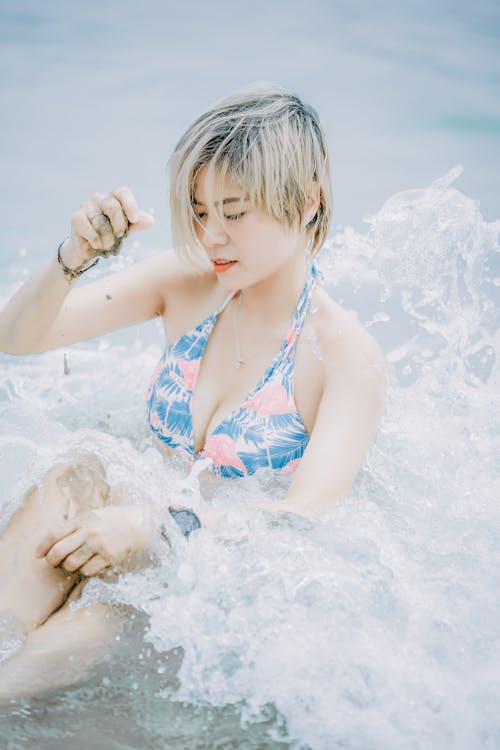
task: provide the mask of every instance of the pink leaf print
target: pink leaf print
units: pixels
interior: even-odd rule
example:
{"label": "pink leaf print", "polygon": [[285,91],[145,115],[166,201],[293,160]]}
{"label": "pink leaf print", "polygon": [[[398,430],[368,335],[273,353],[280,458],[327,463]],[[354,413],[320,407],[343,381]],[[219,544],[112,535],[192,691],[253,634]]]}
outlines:
{"label": "pink leaf print", "polygon": [[286,389],[281,383],[271,381],[264,385],[260,391],[244,403],[245,406],[254,410],[261,416],[266,416],[289,413],[294,410],[294,405],[289,401]]}
{"label": "pink leaf print", "polygon": [[235,443],[228,435],[219,434],[209,436],[201,453],[202,456],[211,458],[216,466],[230,466],[241,471],[243,474],[247,474],[246,468],[238,456]]}
{"label": "pink leaf print", "polygon": [[192,391],[193,389],[197,373],[200,363],[199,359],[188,361],[180,359],[178,361],[178,365],[182,371],[184,383],[187,388]]}
{"label": "pink leaf print", "polygon": [[281,475],[289,475],[295,472],[298,467],[300,463],[300,459],[295,459],[290,461],[279,471],[280,476]]}

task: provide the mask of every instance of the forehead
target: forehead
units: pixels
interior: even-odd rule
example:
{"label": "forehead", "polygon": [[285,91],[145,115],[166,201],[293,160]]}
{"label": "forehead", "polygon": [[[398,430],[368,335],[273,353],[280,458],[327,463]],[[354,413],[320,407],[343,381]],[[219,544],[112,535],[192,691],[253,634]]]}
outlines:
{"label": "forehead", "polygon": [[223,204],[239,201],[245,198],[241,186],[233,180],[230,175],[225,175],[220,187],[220,194],[216,194],[218,181],[213,173],[208,173],[208,165],[204,165],[199,171],[194,182],[194,188],[192,198],[192,203],[199,205],[208,205],[210,202],[217,206],[220,198]]}

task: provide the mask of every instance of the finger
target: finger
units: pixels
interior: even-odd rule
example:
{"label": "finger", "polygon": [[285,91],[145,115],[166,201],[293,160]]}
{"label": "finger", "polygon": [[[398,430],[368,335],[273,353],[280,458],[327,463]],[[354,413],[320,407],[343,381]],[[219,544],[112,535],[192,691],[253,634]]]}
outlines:
{"label": "finger", "polygon": [[75,518],[62,523],[55,528],[47,532],[35,550],[35,554],[37,558],[41,558],[45,556],[50,549],[58,542],[65,537],[74,532],[79,528],[80,524]]}
{"label": "finger", "polygon": [[102,246],[104,250],[110,250],[115,243],[116,239],[110,221],[107,216],[106,216],[99,211],[94,211],[89,217],[91,223],[93,228],[97,232],[101,239]]}
{"label": "finger", "polygon": [[47,563],[53,567],[58,566],[65,558],[79,548],[85,541],[86,536],[84,531],[81,529],[78,530],[68,535],[54,544],[48,551],[45,556]]}
{"label": "finger", "polygon": [[84,542],[80,547],[65,558],[61,564],[62,568],[69,572],[74,572],[86,564],[94,555],[94,551]]}
{"label": "finger", "polygon": [[81,567],[79,572],[85,577],[89,577],[97,574],[101,572],[109,566],[105,559],[97,554],[92,557]]}
{"label": "finger", "polygon": [[100,210],[109,220],[111,224],[112,230],[116,238],[122,238],[128,229],[128,220],[123,210],[121,203],[111,194],[107,194],[100,200]]}
{"label": "finger", "polygon": [[114,190],[112,194],[120,203],[129,222],[135,224],[139,218],[139,210],[137,202],[131,190],[127,187],[121,187]]}
{"label": "finger", "polygon": [[129,225],[129,232],[137,230],[143,230],[148,228],[152,226],[155,222],[154,217],[150,214],[144,211],[139,211],[137,221]]}
{"label": "finger", "polygon": [[[82,239],[90,245],[93,249],[97,250],[101,249],[102,245],[101,238],[92,225],[84,209],[83,208],[72,216],[72,234],[76,240],[81,242]],[[87,249],[86,247],[81,249]]]}

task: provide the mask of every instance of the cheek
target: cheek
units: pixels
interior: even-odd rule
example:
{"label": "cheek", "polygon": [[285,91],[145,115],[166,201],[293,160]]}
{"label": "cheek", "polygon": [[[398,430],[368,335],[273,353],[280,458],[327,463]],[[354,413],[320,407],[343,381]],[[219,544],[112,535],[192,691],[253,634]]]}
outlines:
{"label": "cheek", "polygon": [[281,226],[275,227],[265,235],[265,240],[262,244],[266,247],[266,251],[270,257],[274,257],[277,261],[286,258],[292,254],[292,244],[291,239]]}
{"label": "cheek", "polygon": [[201,245],[205,250],[205,248],[204,240],[205,236],[203,227],[198,224],[194,224],[193,226],[193,230],[194,234]]}
{"label": "cheek", "polygon": [[255,239],[258,239],[260,247],[270,249],[278,249],[288,244],[286,234],[281,225],[275,222],[268,222],[270,223],[259,226],[255,233],[256,235]]}

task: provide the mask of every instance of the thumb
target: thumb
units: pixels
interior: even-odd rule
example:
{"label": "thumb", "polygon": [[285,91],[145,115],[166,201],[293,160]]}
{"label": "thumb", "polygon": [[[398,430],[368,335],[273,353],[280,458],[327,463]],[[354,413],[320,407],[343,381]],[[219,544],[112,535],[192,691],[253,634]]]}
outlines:
{"label": "thumb", "polygon": [[155,221],[154,217],[150,214],[144,211],[139,211],[137,221],[129,224],[129,232],[139,230],[143,230],[148,228],[154,225]]}

